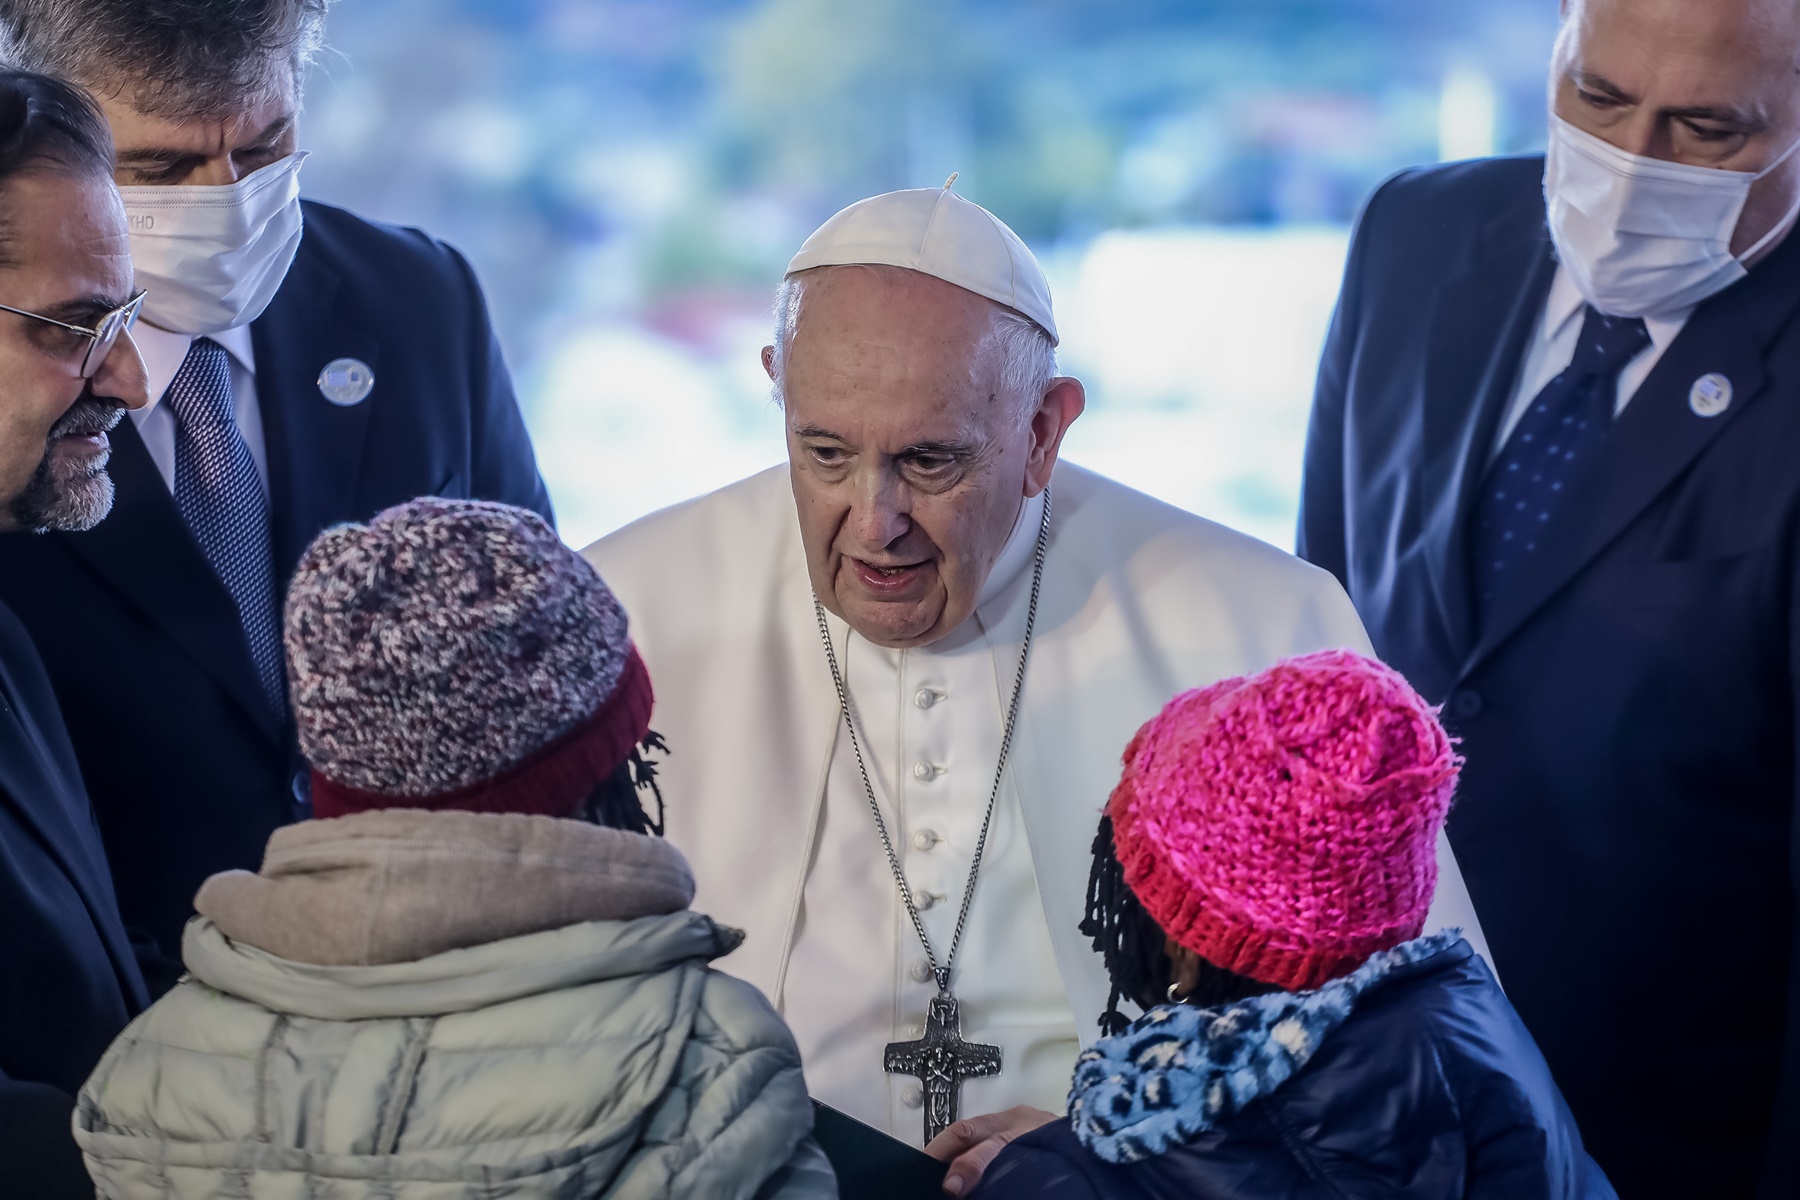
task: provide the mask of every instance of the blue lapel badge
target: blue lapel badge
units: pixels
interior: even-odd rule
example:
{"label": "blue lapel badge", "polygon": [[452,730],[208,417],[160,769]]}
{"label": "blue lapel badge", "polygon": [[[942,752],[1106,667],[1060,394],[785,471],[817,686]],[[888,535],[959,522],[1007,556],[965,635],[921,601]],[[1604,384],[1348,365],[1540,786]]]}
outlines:
{"label": "blue lapel badge", "polygon": [[1729,406],[1733,396],[1733,389],[1729,378],[1717,372],[1705,374],[1692,384],[1689,395],[1689,407],[1694,414],[1703,418],[1712,418],[1724,413]]}
{"label": "blue lapel badge", "polygon": [[332,404],[344,407],[357,405],[367,398],[374,386],[375,378],[373,369],[359,359],[346,357],[333,360],[322,371],[317,382],[321,394]]}

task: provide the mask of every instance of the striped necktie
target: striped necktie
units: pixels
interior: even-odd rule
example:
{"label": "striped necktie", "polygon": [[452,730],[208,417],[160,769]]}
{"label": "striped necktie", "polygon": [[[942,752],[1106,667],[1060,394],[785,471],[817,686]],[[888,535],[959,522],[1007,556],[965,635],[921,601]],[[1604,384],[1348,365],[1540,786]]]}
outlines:
{"label": "striped necktie", "polygon": [[262,688],[278,716],[286,712],[284,668],[275,591],[268,501],[247,444],[236,422],[230,360],[227,351],[209,338],[194,340],[165,397],[176,422],[175,504],[207,560],[234,602]]}

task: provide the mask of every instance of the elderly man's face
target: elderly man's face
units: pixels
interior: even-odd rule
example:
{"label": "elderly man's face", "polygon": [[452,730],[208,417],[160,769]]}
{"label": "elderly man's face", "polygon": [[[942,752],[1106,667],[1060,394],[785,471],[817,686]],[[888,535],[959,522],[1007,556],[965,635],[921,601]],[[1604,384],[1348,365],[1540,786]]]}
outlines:
{"label": "elderly man's face", "polygon": [[298,92],[293,70],[285,64],[272,69],[273,82],[259,94],[244,96],[241,107],[228,112],[179,121],[137,108],[132,92],[98,83],[91,86],[110,125],[116,146],[116,182],[122,186],[163,185],[227,185],[296,152]]}
{"label": "elderly man's face", "polygon": [[1063,432],[1082,409],[1081,387],[1075,380],[1058,379],[1030,419],[1021,420],[1018,400],[1000,390],[1000,354],[987,337],[995,309],[990,301],[930,276],[893,267],[838,267],[815,271],[806,284],[782,380],[792,480],[812,584],[822,604],[876,644],[898,648],[927,644],[949,633],[967,619],[1026,499],[1047,486]]}
{"label": "elderly man's face", "polygon": [[[1564,120],[1630,153],[1690,165],[1751,173],[1766,168],[1800,137],[1800,76],[1796,75],[1796,54],[1800,49],[1800,4],[1794,0],[1564,0],[1564,19],[1553,58],[1550,87],[1552,109]],[[1776,225],[1792,205],[1800,185],[1800,153],[1754,186],[1730,246],[1734,253],[1742,253]]]}
{"label": "elderly man's face", "polygon": [[[112,490],[105,469],[110,450],[107,434],[127,409],[147,403],[144,367],[128,334],[121,336],[92,380],[81,379],[81,362],[89,342],[79,335],[18,314],[0,312],[0,529],[88,528],[110,509]],[[87,328],[131,296],[133,280],[124,211],[109,181],[44,171],[9,180],[0,199],[6,215],[6,235],[0,267],[0,303]]]}

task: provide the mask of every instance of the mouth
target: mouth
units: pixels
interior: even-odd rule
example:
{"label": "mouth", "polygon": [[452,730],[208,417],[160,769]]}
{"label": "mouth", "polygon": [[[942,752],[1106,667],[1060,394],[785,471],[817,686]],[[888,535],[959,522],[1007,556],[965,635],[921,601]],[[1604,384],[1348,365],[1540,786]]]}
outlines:
{"label": "mouth", "polygon": [[71,451],[96,453],[109,450],[110,442],[107,430],[98,429],[75,429],[55,435],[52,440],[55,446],[60,450],[66,449]]}
{"label": "mouth", "polygon": [[51,428],[48,440],[56,448],[78,453],[84,451],[91,453],[104,452],[110,448],[108,433],[119,424],[124,412],[121,406],[84,396]]}
{"label": "mouth", "polygon": [[910,563],[886,564],[846,555],[846,560],[860,585],[870,593],[882,597],[903,595],[914,590],[932,566],[929,560]]}

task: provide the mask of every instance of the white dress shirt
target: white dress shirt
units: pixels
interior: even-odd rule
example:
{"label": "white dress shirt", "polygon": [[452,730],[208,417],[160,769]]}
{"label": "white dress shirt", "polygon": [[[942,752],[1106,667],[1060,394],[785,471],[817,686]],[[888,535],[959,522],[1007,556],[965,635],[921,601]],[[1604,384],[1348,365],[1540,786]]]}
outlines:
{"label": "white dress shirt", "polygon": [[[1029,589],[1042,499],[1027,502],[983,590],[975,617],[942,641],[902,652],[878,647],[851,633],[839,649],[873,786],[939,961],[948,953],[994,775],[1023,632],[1023,607],[1006,603],[1015,589]],[[913,1145],[921,1141],[922,1093],[917,1079],[883,1072],[883,1051],[888,1041],[918,1039],[935,984],[884,855],[848,736],[838,738],[830,767],[821,823],[778,1006],[796,1033],[813,1095]],[[1059,972],[1011,770],[1002,786],[951,990],[961,1002],[964,1039],[1002,1047],[1003,1076],[967,1081],[961,1089],[961,1113],[972,1116],[1022,1103],[1063,1112],[1079,1040],[1073,1011]]]}
{"label": "white dress shirt", "polygon": [[[174,492],[176,418],[163,402],[169,387],[185,359],[196,336],[165,331],[140,320],[131,333],[144,361],[151,403],[130,413],[138,432],[167,487]],[[230,357],[236,424],[248,447],[266,495],[268,487],[265,438],[255,385],[255,367],[250,328],[245,325],[208,336],[226,350]]]}
{"label": "white dress shirt", "polygon": [[[1529,343],[1512,397],[1500,425],[1490,458],[1497,457],[1534,398],[1572,362],[1584,320],[1586,303],[1569,273],[1559,264],[1533,336]],[[1670,315],[1643,318],[1651,343],[1628,363],[1619,374],[1614,412],[1615,417],[1623,410],[1687,322],[1694,308],[1690,307]]]}

